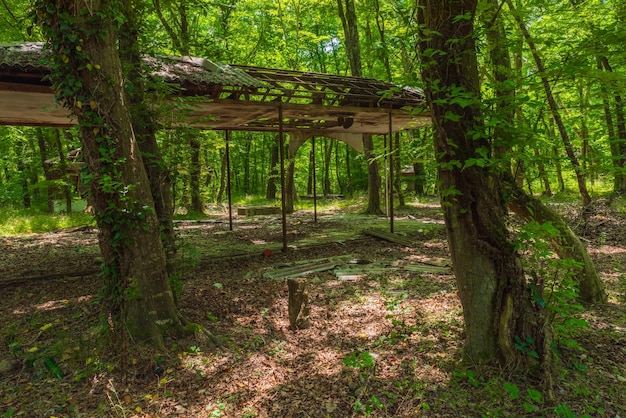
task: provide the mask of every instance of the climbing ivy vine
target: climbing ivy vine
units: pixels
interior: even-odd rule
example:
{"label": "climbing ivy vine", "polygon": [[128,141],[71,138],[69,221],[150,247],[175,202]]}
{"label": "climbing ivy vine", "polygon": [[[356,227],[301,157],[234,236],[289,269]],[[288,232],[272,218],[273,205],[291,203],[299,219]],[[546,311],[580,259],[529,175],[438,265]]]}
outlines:
{"label": "climbing ivy vine", "polygon": [[104,2],[96,9],[90,8],[87,3],[77,4],[71,1],[34,0],[30,19],[41,27],[49,52],[49,64],[51,71],[48,77],[54,89],[57,102],[69,110],[77,120],[82,136],[83,145],[88,141],[98,146],[83,146],[83,157],[90,169],[86,177],[97,200],[95,216],[101,231],[106,231],[107,250],[103,250],[105,262],[104,270],[105,282],[103,293],[109,314],[121,314],[124,297],[128,297],[129,286],[120,269],[123,250],[131,243],[133,230],[142,225],[147,211],[153,210],[133,197],[134,184],[127,184],[124,180],[124,166],[126,162],[119,139],[115,134],[115,121],[112,110],[116,100],[123,100],[116,88],[114,79],[103,70],[102,65],[88,53],[86,45],[96,45],[109,39],[112,30],[116,30],[125,21],[117,1]]}

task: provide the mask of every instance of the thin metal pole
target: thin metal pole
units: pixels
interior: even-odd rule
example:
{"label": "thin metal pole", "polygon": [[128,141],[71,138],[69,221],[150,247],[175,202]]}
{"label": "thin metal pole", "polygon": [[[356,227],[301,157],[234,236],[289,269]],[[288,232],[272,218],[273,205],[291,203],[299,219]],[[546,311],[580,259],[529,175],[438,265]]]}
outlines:
{"label": "thin metal pole", "polygon": [[231,231],[233,230],[232,207],[231,179],[230,152],[229,154],[230,131],[226,130],[225,133],[225,153],[227,168],[227,193],[228,201],[229,223],[229,230]]}
{"label": "thin metal pole", "polygon": [[279,141],[280,161],[281,183],[281,203],[282,225],[283,252],[287,251],[287,233],[286,210],[286,199],[285,166],[284,134],[283,125],[283,114],[282,103],[278,107],[279,129]]}
{"label": "thin metal pole", "polygon": [[385,200],[384,198],[385,208],[385,214],[389,216],[389,176],[387,167],[388,165],[388,160],[387,135],[383,135],[383,162],[382,167],[383,165],[384,179],[384,192]]}
{"label": "thin metal pole", "polygon": [[313,175],[312,173],[313,179],[313,189],[314,209],[314,222],[317,223],[317,204],[316,181],[316,166],[315,143],[315,136],[313,136],[312,139],[312,163]]}
{"label": "thin metal pole", "polygon": [[394,234],[394,195],[393,191],[394,185],[394,169],[393,152],[394,152],[393,141],[392,111],[390,106],[389,113],[389,205],[390,227],[390,232]]}

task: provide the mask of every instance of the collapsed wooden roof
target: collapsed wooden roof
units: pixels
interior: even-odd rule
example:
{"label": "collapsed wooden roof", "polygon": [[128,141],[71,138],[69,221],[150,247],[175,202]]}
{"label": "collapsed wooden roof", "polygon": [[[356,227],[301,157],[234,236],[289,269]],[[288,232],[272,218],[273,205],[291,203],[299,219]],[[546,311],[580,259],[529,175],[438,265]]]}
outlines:
{"label": "collapsed wooden roof", "polygon": [[[176,97],[194,97],[186,105],[187,109],[182,120],[180,107],[172,105],[171,110],[160,112],[163,123],[175,125],[186,123],[208,129],[262,131],[279,131],[278,107],[282,107],[284,131],[339,138],[353,134],[385,134],[389,132],[389,111],[392,115],[392,127],[394,131],[413,128],[429,123],[429,116],[423,112],[424,98],[420,90],[371,79],[233,65],[219,65],[200,57],[144,57],[144,62],[152,77],[163,81],[172,87],[169,102],[174,104]],[[25,44],[0,45],[0,124],[34,126],[69,126],[73,124],[66,110],[55,104],[53,92],[45,76],[49,73],[47,53],[40,42]]]}

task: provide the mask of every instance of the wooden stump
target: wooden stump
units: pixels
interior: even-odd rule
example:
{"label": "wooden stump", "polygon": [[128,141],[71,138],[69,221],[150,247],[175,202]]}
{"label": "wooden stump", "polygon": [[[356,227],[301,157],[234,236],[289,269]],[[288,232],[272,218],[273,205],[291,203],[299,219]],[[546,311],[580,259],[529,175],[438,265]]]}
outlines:
{"label": "wooden stump", "polygon": [[301,278],[291,278],[287,280],[289,293],[288,300],[288,310],[290,325],[292,329],[302,329],[310,327],[310,311],[307,288],[307,283],[305,279]]}

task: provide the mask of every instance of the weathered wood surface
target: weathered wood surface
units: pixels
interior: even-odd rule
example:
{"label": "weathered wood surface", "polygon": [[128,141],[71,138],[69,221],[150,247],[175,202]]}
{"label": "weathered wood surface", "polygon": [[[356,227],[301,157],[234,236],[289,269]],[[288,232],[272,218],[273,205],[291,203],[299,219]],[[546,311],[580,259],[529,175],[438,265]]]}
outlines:
{"label": "weathered wood surface", "polygon": [[369,229],[362,232],[366,235],[373,236],[391,242],[410,247],[414,245],[412,241],[400,235],[377,229]]}
{"label": "weathered wood surface", "polygon": [[237,210],[237,214],[243,216],[269,215],[276,214],[281,214],[281,208],[272,206],[248,206],[246,207],[239,207]]}
{"label": "weathered wood surface", "polygon": [[55,280],[59,279],[80,277],[96,275],[103,270],[100,268],[95,268],[93,269],[71,272],[55,273],[47,274],[36,276],[27,276],[5,279],[0,279],[0,288],[12,285],[17,285],[30,282],[39,281]]}
{"label": "weathered wood surface", "polygon": [[291,266],[281,266],[271,271],[266,272],[263,276],[266,278],[275,279],[283,279],[301,276],[316,272],[331,270],[340,265],[344,264],[349,256],[341,256],[339,257],[325,258],[303,261]]}
{"label": "weathered wood surface", "polygon": [[291,278],[287,280],[288,288],[288,312],[291,329],[304,329],[310,327],[310,308],[309,304],[306,279],[302,278]]}

